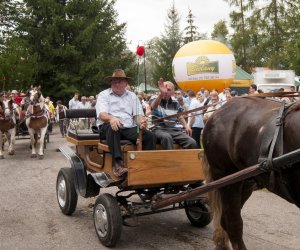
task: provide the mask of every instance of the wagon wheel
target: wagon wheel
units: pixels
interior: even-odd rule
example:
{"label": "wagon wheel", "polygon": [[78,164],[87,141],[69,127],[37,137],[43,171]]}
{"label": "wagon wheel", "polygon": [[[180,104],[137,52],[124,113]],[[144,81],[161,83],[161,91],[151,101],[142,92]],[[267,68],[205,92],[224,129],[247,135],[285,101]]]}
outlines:
{"label": "wagon wheel", "polygon": [[110,247],[115,246],[118,240],[120,239],[122,230],[122,220],[120,208],[118,204],[116,199],[110,194],[104,193],[105,194],[100,194],[96,200],[94,208],[94,224],[97,235],[99,239],[104,246]]}
{"label": "wagon wheel", "polygon": [[57,176],[56,189],[57,198],[59,206],[63,214],[67,215],[71,215],[75,210],[77,205],[78,196],[75,187],[74,179],[74,175],[72,169],[70,168],[61,168]]}
{"label": "wagon wheel", "polygon": [[201,228],[204,227],[210,223],[212,218],[211,217],[211,211],[209,206],[204,202],[200,200],[191,200],[189,201],[185,201],[185,211],[188,218],[192,225],[196,226]]}

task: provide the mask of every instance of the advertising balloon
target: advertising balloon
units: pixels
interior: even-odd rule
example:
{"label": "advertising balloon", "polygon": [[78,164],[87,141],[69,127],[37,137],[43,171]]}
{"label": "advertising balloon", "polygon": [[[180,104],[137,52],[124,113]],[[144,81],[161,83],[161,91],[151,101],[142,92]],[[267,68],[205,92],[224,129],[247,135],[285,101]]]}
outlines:
{"label": "advertising balloon", "polygon": [[179,49],[174,58],[172,64],[173,75],[177,84],[182,90],[186,91],[190,89],[197,92],[202,88],[206,88],[210,91],[215,88],[220,92],[225,88],[230,86],[233,81],[236,70],[236,63],[233,54],[227,46],[220,42],[211,40],[200,40],[198,41],[190,42]]}

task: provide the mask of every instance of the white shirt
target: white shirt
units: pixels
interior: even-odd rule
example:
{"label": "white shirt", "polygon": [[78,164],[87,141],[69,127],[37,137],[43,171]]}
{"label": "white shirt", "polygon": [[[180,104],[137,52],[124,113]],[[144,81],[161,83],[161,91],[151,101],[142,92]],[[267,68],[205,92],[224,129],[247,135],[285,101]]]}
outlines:
{"label": "white shirt", "polygon": [[[195,111],[197,112],[193,112],[192,116],[193,114],[195,117],[194,123],[193,123],[192,127],[203,128],[204,126],[204,124],[202,116],[202,111]],[[199,101],[195,98],[194,97],[191,101],[189,108],[189,110],[194,110],[192,109],[200,108],[202,106]],[[190,117],[189,118],[190,120]]]}
{"label": "white shirt", "polygon": [[77,106],[78,109],[87,109],[91,108],[90,103],[89,102],[85,102],[85,104],[84,104],[81,102],[79,102]]}
{"label": "white shirt", "polygon": [[79,100],[75,100],[73,97],[69,102],[69,109],[77,109],[78,103],[79,105]]}
{"label": "white shirt", "polygon": [[[136,94],[130,91],[126,90],[122,96],[119,96],[113,93],[111,87],[99,93],[97,98],[96,109],[97,116],[99,119],[99,114],[103,112],[107,113],[111,115],[120,119],[123,125],[123,128],[129,128],[137,126],[134,120],[133,117],[139,115],[144,115],[141,103]],[[97,125],[100,125],[104,123],[103,121],[98,119],[97,121]]]}

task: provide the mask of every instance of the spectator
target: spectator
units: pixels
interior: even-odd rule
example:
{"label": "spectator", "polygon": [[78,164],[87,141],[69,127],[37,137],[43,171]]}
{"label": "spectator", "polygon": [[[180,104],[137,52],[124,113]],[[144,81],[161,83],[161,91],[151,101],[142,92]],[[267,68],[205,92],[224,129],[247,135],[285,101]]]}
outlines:
{"label": "spectator", "polygon": [[[153,129],[153,131],[164,149],[173,149],[173,142],[180,144],[184,148],[198,148],[195,140],[189,136],[192,131],[187,125],[185,120],[183,116],[179,116],[178,120],[176,117],[168,119],[168,120],[157,124]],[[169,115],[175,114],[180,110],[180,106],[178,102],[174,97],[174,84],[169,81],[164,82],[162,78],[158,81],[158,85],[160,92],[158,95],[153,97],[151,102],[152,112],[153,115],[160,118],[165,117]],[[177,126],[179,120],[181,126]],[[187,132],[185,133],[181,130],[183,129]]]}
{"label": "spectator", "polygon": [[205,89],[204,92],[205,102],[204,100],[204,105],[206,105],[210,104],[210,94],[209,90]]}
{"label": "spectator", "polygon": [[222,92],[218,95],[219,97],[219,102],[226,102],[227,100],[226,96],[229,92],[230,95],[230,88],[224,88]]}
{"label": "spectator", "polygon": [[77,93],[75,93],[73,97],[69,102],[69,109],[76,109],[78,108],[79,100],[79,94]]}
{"label": "spectator", "polygon": [[49,133],[52,133],[53,127],[54,116],[55,110],[53,103],[50,99],[50,97],[46,97],[45,99],[45,103],[46,107],[49,112],[49,119],[50,117],[49,121],[48,128]]}
{"label": "spectator", "polygon": [[213,106],[208,107],[208,108],[205,113],[203,117],[204,118],[204,122],[206,122],[216,109],[220,108],[221,106],[219,102],[218,95],[218,93],[216,92],[211,92],[210,96],[211,104]]}
{"label": "spectator", "polygon": [[60,132],[63,138],[67,133],[67,129],[69,122],[67,118],[60,118],[59,114],[67,110],[67,107],[63,105],[61,100],[58,100],[56,103],[57,105],[55,109],[56,121],[58,121],[59,125]]}
{"label": "spectator", "polygon": [[197,94],[197,100],[199,101],[200,105],[200,106],[204,106],[205,100],[205,98],[204,94],[203,94],[199,91]]}
{"label": "spectator", "polygon": [[90,107],[91,107],[93,102],[95,101],[95,97],[93,96],[89,96],[88,101],[90,103]]}
{"label": "spectator", "polygon": [[[188,123],[189,126],[192,130],[192,137],[196,142],[198,147],[201,148],[200,138],[202,130],[203,130],[204,124],[202,115],[202,111],[195,111],[197,112],[192,112],[189,114]],[[199,108],[202,106],[199,101],[198,101],[194,92],[191,92],[190,94],[191,100],[190,107],[189,105],[189,110],[191,110]]]}
{"label": "spectator", "polygon": [[238,96],[238,92],[234,90],[233,89],[230,93],[232,97]]}
{"label": "spectator", "polygon": [[[189,105],[187,105],[184,101],[183,97],[179,97],[177,100],[180,106],[180,110],[181,112],[185,112],[189,110]],[[188,116],[189,115],[185,114],[183,116],[186,122],[188,121]]]}
{"label": "spectator", "polygon": [[[90,102],[88,102],[86,96],[82,96],[81,98],[81,102],[79,102],[79,104],[77,106],[78,109],[90,109],[91,105],[90,107]],[[80,130],[89,129],[89,119],[87,118],[79,118],[79,123],[78,125]]]}
{"label": "spectator", "polygon": [[16,90],[12,90],[11,93],[11,98],[13,102],[14,103],[19,106],[21,105],[22,97],[20,96],[18,91]]}
{"label": "spectator", "polygon": [[251,84],[249,88],[249,95],[256,94],[258,94],[257,89],[257,85],[255,84]]}

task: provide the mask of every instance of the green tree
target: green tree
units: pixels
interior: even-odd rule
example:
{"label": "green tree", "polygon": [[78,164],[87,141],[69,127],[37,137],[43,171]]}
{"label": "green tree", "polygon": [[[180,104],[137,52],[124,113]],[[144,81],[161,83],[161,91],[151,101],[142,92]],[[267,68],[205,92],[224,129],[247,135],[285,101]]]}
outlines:
{"label": "green tree", "polygon": [[290,67],[293,59],[293,55],[289,56],[290,51],[296,49],[296,42],[299,37],[299,20],[300,12],[299,14],[300,3],[299,1],[287,0],[268,0],[270,1],[265,1],[263,6],[257,9],[255,15],[260,21],[261,26],[263,31],[265,35],[262,45],[267,49],[268,55],[265,61],[267,65],[273,68],[278,69]]}
{"label": "green tree", "polygon": [[21,40],[17,37],[12,37],[14,38],[7,39],[5,43],[5,50],[1,53],[0,58],[0,76],[2,80],[2,89],[5,90],[20,89],[26,90],[28,87],[28,85],[34,77],[36,72],[35,71],[37,63],[36,62],[36,57],[30,50],[26,48]]}
{"label": "green tree", "polygon": [[21,15],[22,11],[23,3],[18,1],[12,0],[7,0],[3,1],[4,0],[0,1],[0,51],[3,51],[5,48],[5,44],[6,40],[14,34],[15,28],[17,25],[17,20],[20,15]]}
{"label": "green tree", "polygon": [[36,84],[41,84],[43,89],[47,94],[55,97],[70,96],[76,91],[86,95],[98,93],[102,89],[106,88],[103,82],[104,77],[110,75],[114,68],[124,68],[130,75],[134,70],[134,56],[127,48],[124,36],[126,25],[125,23],[117,24],[117,13],[114,8],[115,0],[110,1],[106,0],[62,0],[58,1],[54,0],[24,0],[26,7],[26,11],[23,16],[18,27],[18,31],[22,39],[26,42],[26,46],[37,55]]}
{"label": "green tree", "polygon": [[183,43],[183,34],[180,30],[179,25],[180,20],[178,12],[175,7],[174,2],[167,13],[167,23],[165,26],[165,32],[161,38],[156,39],[151,47],[153,52],[152,53],[152,57],[149,59],[153,66],[152,76],[156,83],[160,77],[164,78],[165,80],[169,80],[175,83],[173,76],[172,69],[172,62],[175,55],[182,45]]}
{"label": "green tree", "polygon": [[231,27],[235,30],[231,38],[231,45],[235,54],[237,64],[247,69],[249,67],[247,63],[248,53],[248,48],[250,48],[250,38],[248,22],[247,22],[250,11],[254,9],[254,5],[257,0],[225,0],[230,6],[234,8],[230,13],[231,23]]}
{"label": "green tree", "polygon": [[188,26],[184,28],[185,35],[184,40],[185,45],[187,43],[201,39],[201,36],[199,32],[198,31],[198,27],[194,25],[194,21],[195,17],[192,13],[192,12],[189,8],[189,12],[187,18],[187,22]]}
{"label": "green tree", "polygon": [[214,40],[216,40],[225,44],[227,44],[228,40],[227,36],[228,36],[229,33],[227,28],[225,20],[221,20],[215,24],[214,25],[213,32],[211,34],[211,38]]}

